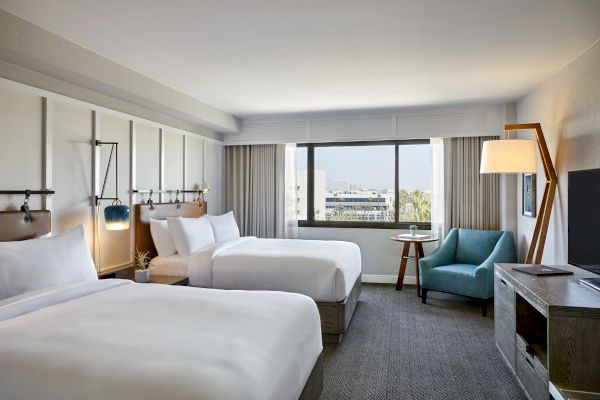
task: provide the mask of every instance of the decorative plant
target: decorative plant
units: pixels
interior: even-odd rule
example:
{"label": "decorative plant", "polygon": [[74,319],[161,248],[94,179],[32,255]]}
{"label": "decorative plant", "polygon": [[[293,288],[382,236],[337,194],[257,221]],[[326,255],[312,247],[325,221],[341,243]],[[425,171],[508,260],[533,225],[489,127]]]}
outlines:
{"label": "decorative plant", "polygon": [[143,270],[147,269],[149,266],[150,261],[150,257],[148,256],[149,252],[150,251],[142,252],[136,249],[135,259],[135,263],[138,269]]}
{"label": "decorative plant", "polygon": [[412,231],[416,231],[418,228],[418,226],[413,224],[409,226],[409,229]]}

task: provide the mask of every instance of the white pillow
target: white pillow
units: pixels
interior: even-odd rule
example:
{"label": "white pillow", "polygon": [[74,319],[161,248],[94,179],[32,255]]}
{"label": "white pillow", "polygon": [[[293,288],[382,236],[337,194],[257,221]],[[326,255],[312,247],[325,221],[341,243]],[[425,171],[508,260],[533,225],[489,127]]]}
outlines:
{"label": "white pillow", "polygon": [[97,273],[90,252],[83,224],[60,235],[46,238],[12,242],[0,242],[0,300],[27,292],[64,284],[98,280]]}
{"label": "white pillow", "polygon": [[158,220],[150,218],[150,230],[153,241],[158,254],[161,257],[167,257],[172,255],[176,253],[177,251],[172,240],[168,225],[167,220]]}
{"label": "white pillow", "polygon": [[206,215],[198,218],[167,217],[167,221],[172,240],[177,251],[181,256],[188,257],[193,253],[205,247],[215,243],[215,240],[212,228]]}
{"label": "white pillow", "polygon": [[217,243],[228,240],[240,237],[240,232],[234,216],[233,211],[227,213],[219,216],[207,215],[212,227],[214,233],[215,239]]}

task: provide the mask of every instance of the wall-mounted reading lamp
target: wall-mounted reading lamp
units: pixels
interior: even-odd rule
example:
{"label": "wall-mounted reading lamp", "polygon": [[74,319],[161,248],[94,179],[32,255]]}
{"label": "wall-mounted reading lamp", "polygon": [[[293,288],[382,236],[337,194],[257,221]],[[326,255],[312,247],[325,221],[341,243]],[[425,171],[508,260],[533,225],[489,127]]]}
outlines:
{"label": "wall-mounted reading lamp", "polygon": [[163,194],[175,194],[175,203],[179,209],[180,205],[179,195],[183,193],[193,193],[194,195],[192,202],[204,202],[204,195],[212,190],[206,182],[203,182],[202,188],[189,190],[181,189],[153,190],[155,189],[133,189],[131,193],[142,194],[148,194],[148,200],[145,202],[150,206],[150,210],[154,210],[154,202],[151,196],[156,193]]}
{"label": "wall-mounted reading lamp", "polygon": [[[130,210],[128,206],[122,204],[118,197],[118,142],[103,142],[96,139],[95,146],[110,145],[111,149],[100,196],[96,196],[96,206],[99,206],[101,200],[112,200],[112,204],[104,209],[105,230],[125,230],[130,228]],[[111,163],[113,156],[113,152],[115,156],[115,197],[104,197],[105,189]]]}

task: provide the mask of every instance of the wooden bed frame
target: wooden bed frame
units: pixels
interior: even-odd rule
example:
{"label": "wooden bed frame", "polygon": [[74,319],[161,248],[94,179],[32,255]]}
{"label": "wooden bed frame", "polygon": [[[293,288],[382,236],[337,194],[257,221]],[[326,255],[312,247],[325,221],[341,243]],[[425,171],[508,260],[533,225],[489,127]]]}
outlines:
{"label": "wooden bed frame", "polygon": [[[51,233],[51,215],[50,211],[31,211],[32,220],[28,222],[24,221],[25,213],[20,211],[0,211],[0,242],[9,241],[17,241],[31,239]],[[319,400],[323,387],[323,354],[321,353],[318,357],[300,396],[298,400]],[[179,210],[175,204],[155,204],[160,206],[156,212],[148,210],[153,217],[160,217],[162,212],[170,212],[169,216],[178,215],[177,212],[181,211],[187,215],[202,215],[206,213],[206,202],[202,203],[181,203],[181,207]],[[139,231],[136,228],[136,245],[144,243],[150,243],[154,249],[148,226],[148,231]],[[140,214],[138,207],[136,205],[136,227],[137,227]]]}
{"label": "wooden bed frame", "polygon": [[[173,203],[155,203],[152,210],[149,204],[135,204],[135,246],[140,251],[148,251],[150,257],[155,257],[157,253],[150,232],[150,218],[157,219],[164,219],[169,216],[198,217],[204,215],[207,211],[207,202],[180,202],[180,209]],[[359,300],[361,289],[361,280],[359,276],[348,296],[342,302],[317,302],[321,320],[322,333],[324,342],[339,343],[348,327]]]}

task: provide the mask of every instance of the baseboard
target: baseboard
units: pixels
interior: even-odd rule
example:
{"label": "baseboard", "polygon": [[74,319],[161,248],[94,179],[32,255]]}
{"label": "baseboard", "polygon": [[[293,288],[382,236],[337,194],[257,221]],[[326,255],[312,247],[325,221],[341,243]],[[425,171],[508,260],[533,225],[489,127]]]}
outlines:
{"label": "baseboard", "polygon": [[[397,276],[393,275],[380,275],[366,274],[362,274],[361,279],[362,283],[383,283],[396,284],[397,280]],[[412,285],[416,285],[416,276],[404,276],[404,284]]]}

